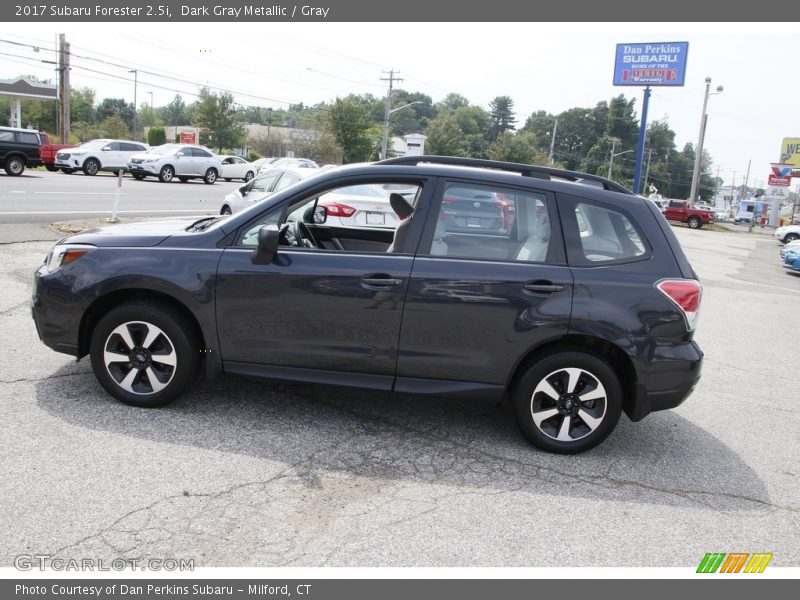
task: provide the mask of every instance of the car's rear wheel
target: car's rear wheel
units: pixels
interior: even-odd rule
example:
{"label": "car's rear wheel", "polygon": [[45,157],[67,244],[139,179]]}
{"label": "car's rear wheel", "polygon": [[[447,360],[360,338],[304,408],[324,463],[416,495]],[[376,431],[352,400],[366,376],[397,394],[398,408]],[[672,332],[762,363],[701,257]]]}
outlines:
{"label": "car's rear wheel", "polygon": [[613,431],[620,417],[622,405],[622,389],[616,374],[608,364],[596,355],[582,350],[564,350],[545,355],[529,367],[515,385],[511,395],[518,426],[529,442],[540,449],[555,453],[566,454],[582,452],[592,448],[600,443]]}
{"label": "car's rear wheel", "polygon": [[227,205],[225,205],[221,208],[220,213],[222,215],[231,215],[232,213],[231,208]]}
{"label": "car's rear wheel", "polygon": [[702,220],[698,217],[693,216],[688,219],[687,224],[689,228],[694,229],[698,229],[702,227]]}
{"label": "car's rear wheel", "polygon": [[254,173],[252,171],[248,171],[245,176],[244,179],[245,182],[249,182],[254,177]]}
{"label": "car's rear wheel", "polygon": [[206,172],[203,178],[204,183],[211,185],[215,183],[218,175],[216,169],[210,167]]}
{"label": "car's rear wheel", "polygon": [[144,174],[138,173],[133,173],[132,175],[134,179],[139,180],[144,180],[146,176]]}
{"label": "car's rear wheel", "polygon": [[159,179],[161,182],[168,183],[172,181],[174,177],[175,173],[174,169],[171,165],[166,165],[159,171]]}
{"label": "car's rear wheel", "polygon": [[4,169],[9,176],[20,176],[24,172],[25,168],[25,164],[24,160],[16,156],[12,156],[5,161]]}
{"label": "car's rear wheel", "polygon": [[100,320],[91,334],[90,345],[91,364],[96,378],[108,393],[125,404],[142,407],[158,407],[173,401],[193,380],[198,366],[200,353],[195,329],[183,316],[171,309],[150,303],[128,303],[113,309]]}
{"label": "car's rear wheel", "polygon": [[787,244],[794,241],[798,239],[800,239],[800,234],[794,233],[788,233],[784,238],[783,242]]}
{"label": "car's rear wheel", "polygon": [[75,171],[73,169],[65,168],[60,168],[61,171],[65,174],[71,174]]}
{"label": "car's rear wheel", "polygon": [[57,172],[58,170],[58,168],[53,165],[49,164],[46,164],[45,167],[47,171],[52,172]]}
{"label": "car's rear wheel", "polygon": [[100,164],[98,160],[93,158],[90,158],[85,161],[83,166],[83,170],[86,175],[92,176],[96,175],[100,168]]}

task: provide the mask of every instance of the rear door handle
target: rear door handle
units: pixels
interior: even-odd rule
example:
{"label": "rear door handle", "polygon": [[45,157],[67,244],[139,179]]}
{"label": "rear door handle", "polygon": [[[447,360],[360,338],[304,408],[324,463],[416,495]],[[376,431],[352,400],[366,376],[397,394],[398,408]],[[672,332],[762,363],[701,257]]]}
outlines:
{"label": "rear door handle", "polygon": [[402,285],[403,281],[402,279],[391,278],[388,274],[374,274],[376,275],[365,276],[361,278],[361,282],[362,286],[370,288],[383,288],[396,287]]}
{"label": "rear door handle", "polygon": [[527,291],[535,293],[543,293],[547,294],[561,291],[564,289],[564,285],[558,284],[553,284],[552,282],[539,281],[535,282],[529,283],[523,285],[523,288]]}

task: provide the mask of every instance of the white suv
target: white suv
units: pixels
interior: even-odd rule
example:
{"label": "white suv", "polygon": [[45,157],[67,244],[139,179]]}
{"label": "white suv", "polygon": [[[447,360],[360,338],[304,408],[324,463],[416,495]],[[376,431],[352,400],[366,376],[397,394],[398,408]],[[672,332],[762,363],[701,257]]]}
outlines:
{"label": "white suv", "polygon": [[197,145],[175,144],[166,144],[152,148],[145,153],[131,155],[127,168],[135,179],[141,180],[148,176],[158,177],[161,182],[168,183],[177,177],[182,183],[194,178],[201,178],[207,184],[214,184],[222,170],[222,164],[219,158],[207,148]]}
{"label": "white suv", "polygon": [[800,225],[785,225],[787,226],[778,227],[774,233],[774,237],[780,241],[787,244],[800,239]]}
{"label": "white suv", "polygon": [[97,139],[82,144],[74,148],[63,149],[56,154],[54,166],[67,174],[81,169],[87,175],[94,176],[101,170],[115,171],[121,169],[126,169],[130,157],[134,154],[148,150],[148,146],[142,143],[127,140]]}

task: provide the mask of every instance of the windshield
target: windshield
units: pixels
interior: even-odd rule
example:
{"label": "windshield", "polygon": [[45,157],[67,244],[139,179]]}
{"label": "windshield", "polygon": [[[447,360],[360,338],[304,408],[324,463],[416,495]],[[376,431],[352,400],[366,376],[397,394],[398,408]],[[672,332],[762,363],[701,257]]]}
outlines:
{"label": "windshield", "polygon": [[175,153],[181,146],[177,144],[164,144],[150,149],[149,153],[155,154],[166,155]]}
{"label": "windshield", "polygon": [[106,139],[99,139],[97,140],[93,140],[80,145],[80,149],[85,150],[92,150],[99,149],[103,147],[108,144],[110,140]]}

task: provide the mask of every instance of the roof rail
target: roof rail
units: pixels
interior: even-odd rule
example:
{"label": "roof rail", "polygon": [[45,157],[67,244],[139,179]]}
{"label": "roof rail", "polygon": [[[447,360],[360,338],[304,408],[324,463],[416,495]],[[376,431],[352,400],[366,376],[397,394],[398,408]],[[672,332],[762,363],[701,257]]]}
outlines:
{"label": "roof rail", "polygon": [[621,185],[609,179],[596,175],[579,172],[548,167],[509,162],[483,159],[428,155],[415,155],[387,159],[372,164],[383,165],[416,165],[420,163],[441,164],[493,169],[519,173],[523,176],[544,179],[551,179],[556,178],[601,187],[607,190],[628,194],[634,193]]}

